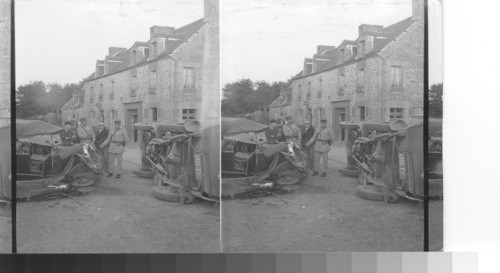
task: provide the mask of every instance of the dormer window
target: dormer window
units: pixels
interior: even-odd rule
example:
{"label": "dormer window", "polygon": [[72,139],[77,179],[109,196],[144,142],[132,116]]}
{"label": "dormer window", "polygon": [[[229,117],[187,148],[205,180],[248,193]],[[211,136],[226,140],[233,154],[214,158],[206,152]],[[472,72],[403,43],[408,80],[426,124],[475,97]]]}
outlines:
{"label": "dormer window", "polygon": [[133,50],[132,53],[132,63],[135,64],[136,60],[137,53],[136,50]]}
{"label": "dormer window", "polygon": [[152,45],[152,47],[151,51],[152,49],[151,56],[152,58],[156,58],[157,52],[157,42],[153,42]]}
{"label": "dormer window", "polygon": [[365,41],[363,40],[361,41],[360,42],[359,48],[360,58],[364,57],[365,51]]}
{"label": "dormer window", "polygon": [[341,63],[342,62],[344,62],[345,58],[345,49],[341,49],[340,52]]}
{"label": "dormer window", "polygon": [[144,54],[147,59],[149,56],[149,49],[147,48],[144,49]]}

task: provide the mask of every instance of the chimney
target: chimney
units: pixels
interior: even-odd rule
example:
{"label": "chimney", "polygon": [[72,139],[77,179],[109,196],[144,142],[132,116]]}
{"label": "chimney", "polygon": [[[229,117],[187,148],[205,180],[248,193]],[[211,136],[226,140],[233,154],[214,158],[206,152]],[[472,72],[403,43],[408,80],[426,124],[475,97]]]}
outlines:
{"label": "chimney", "polygon": [[162,26],[152,26],[150,29],[150,38],[153,38],[163,34],[168,34],[172,33],[175,29],[174,27]]}
{"label": "chimney", "polygon": [[412,0],[412,19],[414,20],[420,17],[421,18],[423,18],[424,8],[424,0]]}
{"label": "chimney", "polygon": [[367,35],[372,35],[375,33],[382,33],[383,31],[383,26],[377,25],[373,25],[363,24],[359,26],[359,37]]}
{"label": "chimney", "polygon": [[320,55],[324,55],[325,52],[326,54],[326,52],[331,50],[335,50],[335,46],[318,45],[317,48],[317,54]]}
{"label": "chimney", "polygon": [[124,51],[128,50],[126,49],[128,48],[118,47],[109,47],[108,52],[108,56],[113,57],[118,53]]}

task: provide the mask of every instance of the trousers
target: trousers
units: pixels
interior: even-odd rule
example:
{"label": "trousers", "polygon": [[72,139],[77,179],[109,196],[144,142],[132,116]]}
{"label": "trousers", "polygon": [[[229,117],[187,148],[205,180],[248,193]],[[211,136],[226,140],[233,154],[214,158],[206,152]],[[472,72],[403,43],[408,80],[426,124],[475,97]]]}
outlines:
{"label": "trousers", "polygon": [[[319,172],[326,172],[328,168],[328,152],[321,152],[315,151],[314,154],[314,167],[313,165],[314,170],[315,170]],[[323,159],[322,162],[323,164],[320,165],[320,160]]]}
{"label": "trousers", "polygon": [[314,169],[315,163],[314,165],[315,157],[314,146],[307,147],[304,143],[303,145],[304,151],[306,152],[309,157],[310,161],[310,168],[313,169]]}
{"label": "trousers", "polygon": [[[109,169],[109,173],[120,174],[122,173],[122,157],[123,153],[109,153],[109,163],[108,167]],[[114,163],[116,157],[117,165],[116,171],[114,171]]]}

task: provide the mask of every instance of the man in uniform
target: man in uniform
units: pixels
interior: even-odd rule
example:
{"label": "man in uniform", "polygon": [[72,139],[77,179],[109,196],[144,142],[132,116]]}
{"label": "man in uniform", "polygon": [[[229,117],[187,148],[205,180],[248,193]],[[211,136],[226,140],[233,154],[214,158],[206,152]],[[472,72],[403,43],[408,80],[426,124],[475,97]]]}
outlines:
{"label": "man in uniform", "polygon": [[315,128],[312,126],[310,121],[305,121],[304,124],[304,130],[302,133],[301,142],[302,146],[309,156],[311,160],[311,165],[310,163],[311,168],[313,168],[314,152],[314,147],[313,145],[315,140],[313,139],[315,132]]}
{"label": "man in uniform", "polygon": [[[312,138],[315,140],[314,151],[315,155],[314,156],[314,167],[312,176],[318,175],[318,172],[321,171],[321,177],[326,177],[326,171],[328,167],[328,153],[330,150],[330,146],[334,139],[334,135],[332,131],[326,126],[327,122],[326,118],[321,118],[321,127],[315,132],[315,136]],[[321,158],[323,159],[323,163],[320,167],[320,163]]]}
{"label": "man in uniform", "polygon": [[277,126],[276,120],[272,119],[270,122],[270,127],[266,130],[265,134],[267,139],[267,143],[272,144],[276,144],[279,142],[285,141],[284,140],[284,136],[282,130],[282,129]]}
{"label": "man in uniform", "polygon": [[121,120],[114,120],[115,125],[114,128],[109,134],[105,141],[99,146],[102,148],[106,147],[109,143],[109,164],[108,168],[109,168],[107,177],[113,177],[113,170],[115,158],[117,162],[117,168],[115,178],[121,178],[122,168],[122,155],[125,151],[125,147],[129,141],[127,134],[125,130],[121,128]]}
{"label": "man in uniform", "polygon": [[72,130],[72,124],[70,121],[66,121],[64,126],[64,130],[60,132],[60,137],[63,145],[73,145],[79,143],[79,139],[78,136],[74,130]]}
{"label": "man in uniform", "polygon": [[282,128],[286,141],[291,141],[295,142],[300,136],[300,131],[297,125],[293,122],[292,117],[290,115],[286,117],[286,123]]}
{"label": "man in uniform", "polygon": [[96,134],[95,143],[94,143],[99,152],[102,154],[106,163],[105,169],[108,170],[109,160],[109,147],[107,144],[105,147],[101,148],[101,144],[103,144],[109,135],[109,131],[104,125],[104,123],[100,122],[99,121]]}
{"label": "man in uniform", "polygon": [[78,126],[77,131],[78,136],[80,140],[80,143],[85,143],[87,144],[96,138],[95,137],[94,132],[91,127],[87,125],[86,118],[82,118],[81,120],[80,118],[80,126]]}

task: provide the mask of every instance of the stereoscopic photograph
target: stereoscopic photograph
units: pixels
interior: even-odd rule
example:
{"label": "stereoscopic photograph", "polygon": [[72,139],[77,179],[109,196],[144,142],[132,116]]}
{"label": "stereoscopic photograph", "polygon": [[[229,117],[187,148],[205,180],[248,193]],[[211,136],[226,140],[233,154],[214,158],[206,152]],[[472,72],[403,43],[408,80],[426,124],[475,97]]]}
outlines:
{"label": "stereoscopic photograph", "polygon": [[21,253],[106,252],[220,252],[219,180],[220,146],[219,47],[219,13],[217,0],[194,1],[53,1],[16,1],[16,67],[17,251]]}
{"label": "stereoscopic photograph", "polygon": [[11,25],[11,10],[10,1],[1,0],[0,3],[0,253],[10,253],[12,240],[12,205],[10,201],[12,192],[11,189],[11,168],[12,164],[11,159],[11,126],[10,122],[11,116],[11,98],[10,94],[11,84],[11,35],[10,31]]}
{"label": "stereoscopic photograph", "polygon": [[266,1],[249,2],[225,1],[221,8],[222,33],[221,70],[222,101],[221,108],[221,178],[222,249],[226,252],[324,252],[347,251],[422,251],[424,247],[424,151],[423,145],[424,61],[424,0],[375,1],[288,1],[284,2]]}

